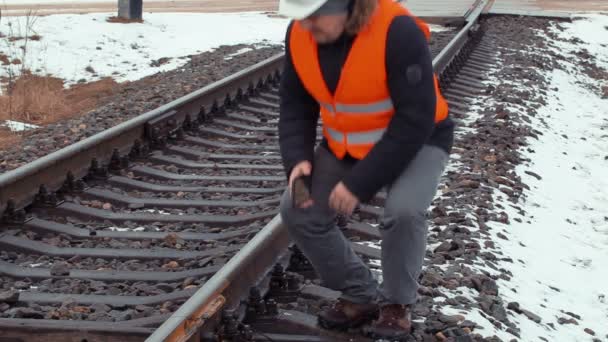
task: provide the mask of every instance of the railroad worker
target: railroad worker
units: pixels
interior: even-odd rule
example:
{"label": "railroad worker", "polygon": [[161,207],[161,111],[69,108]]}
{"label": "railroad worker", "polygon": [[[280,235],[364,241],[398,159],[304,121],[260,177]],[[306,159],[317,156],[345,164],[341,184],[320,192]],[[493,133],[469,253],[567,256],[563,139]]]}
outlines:
{"label": "railroad worker", "polygon": [[[428,43],[430,31],[426,24],[412,16],[406,8],[392,0],[280,0],[279,12],[292,19],[285,37],[286,57],[280,87],[279,145],[289,185],[281,201],[281,214],[292,238],[311,262],[325,286],[343,293],[334,305],[318,313],[319,324],[326,329],[345,329],[369,323],[369,333],[377,338],[400,337],[411,333],[411,309],[417,298],[417,282],[422,266],[426,247],[427,211],[435,195],[453,143],[453,121],[449,118],[447,104],[440,93],[433,69]],[[358,204],[370,201],[381,188],[388,190],[380,225],[383,284],[375,280],[370,270],[355,253],[335,223],[336,213],[350,215]],[[299,203],[293,203],[301,189],[296,179],[307,179],[312,198]],[[320,116],[322,123],[323,140],[315,150],[316,128]]]}

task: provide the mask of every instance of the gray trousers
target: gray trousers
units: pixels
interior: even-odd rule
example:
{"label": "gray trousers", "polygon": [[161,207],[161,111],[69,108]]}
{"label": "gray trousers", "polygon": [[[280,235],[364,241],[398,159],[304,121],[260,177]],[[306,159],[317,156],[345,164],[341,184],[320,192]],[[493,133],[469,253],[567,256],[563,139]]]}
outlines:
{"label": "gray trousers", "polygon": [[349,242],[335,224],[335,213],[328,205],[329,196],[335,185],[343,178],[350,168],[325,148],[320,147],[316,150],[312,176],[312,195],[314,204],[307,208],[292,208],[289,190],[284,193],[281,202],[281,216],[288,229],[291,238],[310,261],[326,287],[342,292],[342,298],[360,303],[378,302],[380,304],[412,304],[416,302],[418,285],[417,279],[421,271],[426,248],[427,226],[427,211],[436,193],[439,182],[448,160],[448,154],[435,146],[425,145],[394,183],[387,187],[387,198],[385,203],[383,216],[379,227],[382,239],[381,244],[382,284],[378,284],[367,265],[355,254]]}

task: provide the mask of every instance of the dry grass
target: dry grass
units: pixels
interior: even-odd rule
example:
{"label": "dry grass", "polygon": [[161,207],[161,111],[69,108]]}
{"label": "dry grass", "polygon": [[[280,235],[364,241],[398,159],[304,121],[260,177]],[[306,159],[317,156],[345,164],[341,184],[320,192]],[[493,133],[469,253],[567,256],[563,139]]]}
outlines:
{"label": "dry grass", "polygon": [[[64,89],[64,80],[54,77],[33,75],[29,70],[28,59],[28,41],[40,41],[42,37],[34,31],[38,17],[34,11],[28,11],[24,25],[19,24],[17,28],[9,22],[7,32],[0,32],[0,37],[7,46],[7,53],[0,53],[0,64],[7,69],[8,75],[0,78],[0,86],[2,90],[0,97],[0,123],[6,120],[13,120],[42,126],[73,117],[80,116],[101,105],[105,99],[111,98],[118,87],[117,83],[109,77],[96,82],[75,85],[69,89]],[[11,132],[5,127],[0,127],[0,150],[6,146],[19,145],[23,138],[20,132]]]}
{"label": "dry grass", "polygon": [[0,52],[0,62],[4,65],[9,65],[10,63],[9,57],[5,54]]}
{"label": "dry grass", "polygon": [[106,21],[112,23],[121,23],[125,24],[132,23],[143,23],[143,20],[141,19],[128,19],[116,16],[111,16],[113,17],[109,17]]}
{"label": "dry grass", "polygon": [[18,143],[21,139],[21,135],[17,134],[15,134],[7,129],[0,128],[0,149],[1,149],[6,146],[10,146]]}
{"label": "dry grass", "polygon": [[117,84],[113,79],[109,78],[90,83],[76,85],[69,89],[64,89],[63,79],[48,76],[44,77],[30,74],[26,74],[18,78],[9,91],[10,95],[0,96],[0,120],[10,119],[39,125],[43,125],[56,122],[60,120],[83,114],[97,107],[103,99],[111,97],[117,88]]}
{"label": "dry grass", "polygon": [[[8,119],[42,126],[70,118],[80,116],[108,101],[118,90],[119,86],[112,78],[106,78],[99,81],[72,86],[69,90],[64,89],[63,80],[49,76],[45,77],[27,74],[17,79],[10,91],[10,95],[0,96],[0,122]],[[7,128],[0,128],[0,151],[9,146],[18,145],[22,139],[20,132],[10,132]]]}

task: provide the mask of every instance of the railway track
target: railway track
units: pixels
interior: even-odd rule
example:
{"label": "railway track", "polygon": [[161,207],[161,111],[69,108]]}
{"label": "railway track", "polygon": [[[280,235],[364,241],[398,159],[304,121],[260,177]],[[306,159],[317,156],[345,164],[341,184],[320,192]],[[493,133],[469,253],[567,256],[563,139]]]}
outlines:
{"label": "railway track", "polygon": [[[338,294],[319,286],[313,270],[290,241],[276,210],[286,183],[277,144],[278,88],[281,54],[123,124],[0,176],[0,209],[3,213],[0,228],[0,341],[200,341],[308,341],[367,340],[356,331],[349,334],[321,331],[316,327],[314,315],[322,304]],[[483,31],[477,20],[486,2],[480,2],[473,7],[460,31],[437,34],[441,39],[431,43],[436,73],[440,74],[441,84],[455,118],[465,118],[469,99],[484,91],[478,74],[491,65],[495,47],[483,41]],[[352,240],[357,252],[376,269],[380,258],[378,222],[384,197],[381,193],[370,203],[361,205],[353,217],[337,222]],[[467,333],[460,327],[446,334],[461,335]]]}

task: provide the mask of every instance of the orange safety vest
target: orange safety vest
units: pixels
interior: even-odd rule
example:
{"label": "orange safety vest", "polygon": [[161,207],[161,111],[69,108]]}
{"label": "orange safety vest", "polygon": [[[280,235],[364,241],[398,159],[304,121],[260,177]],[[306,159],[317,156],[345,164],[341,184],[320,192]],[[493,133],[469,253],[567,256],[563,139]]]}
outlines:
{"label": "orange safety vest", "polygon": [[[317,55],[317,44],[311,34],[295,21],[289,37],[291,56],[296,71],[304,86],[320,105],[320,112],[323,124],[323,132],[330,148],[340,160],[348,153],[358,159],[363,159],[375,144],[382,136],[395,112],[388,87],[385,62],[387,33],[394,16],[408,15],[414,18],[428,40],[430,36],[430,30],[427,24],[412,15],[406,8],[392,0],[379,0],[378,5],[368,24],[358,33],[343,68],[334,96],[331,95],[323,78]],[[436,74],[434,78],[437,102],[435,116],[436,123],[444,120],[448,114],[448,106],[439,89]]]}

